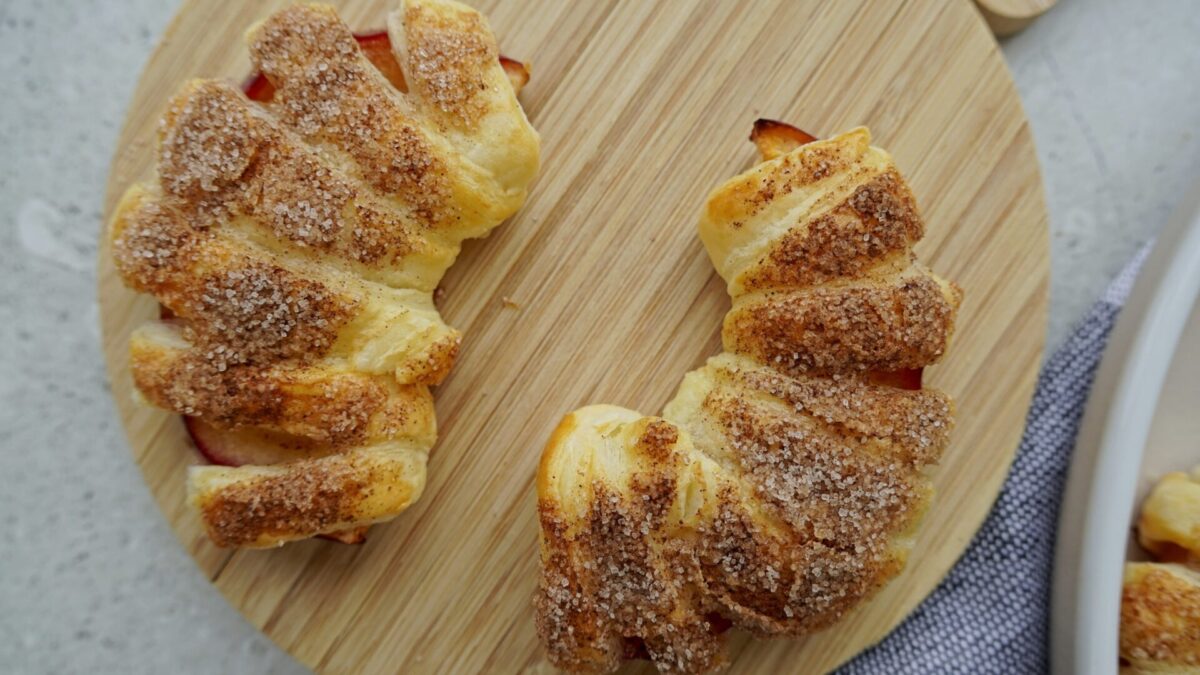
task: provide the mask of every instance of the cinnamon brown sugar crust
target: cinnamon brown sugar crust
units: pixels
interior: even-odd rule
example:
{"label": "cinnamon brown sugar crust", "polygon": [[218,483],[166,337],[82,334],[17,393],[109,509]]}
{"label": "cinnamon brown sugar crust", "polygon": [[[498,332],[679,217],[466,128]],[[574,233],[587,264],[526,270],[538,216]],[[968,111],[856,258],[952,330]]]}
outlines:
{"label": "cinnamon brown sugar crust", "polygon": [[189,473],[189,496],[216,544],[228,546],[268,546],[325,533],[346,532],[396,515],[421,495],[426,456],[437,435],[429,387],[447,377],[462,337],[441,320],[431,295],[465,239],[483,236],[520,207],[538,164],[538,136],[526,120],[484,17],[452,0],[404,0],[388,22],[407,92],[396,88],[363,53],[349,28],[326,5],[294,5],[250,28],[246,38],[254,66],[271,85],[271,97],[253,101],[230,82],[191,80],[171,99],[159,125],[155,178],[128,189],[110,223],[110,242],[117,269],[128,286],[155,296],[172,318],[146,325],[131,337],[131,375],[144,401],[227,430],[248,428],[300,438],[320,446],[312,458],[265,466],[194,466]]}
{"label": "cinnamon brown sugar crust", "polygon": [[723,335],[726,350],[752,355],[758,360],[799,372],[831,372],[839,370],[894,370],[919,368],[938,359],[948,342],[958,293],[932,277],[920,273],[830,288],[817,287],[783,292],[770,291],[760,296],[742,296],[726,318]]}
{"label": "cinnamon brown sugar crust", "polygon": [[1159,563],[1130,563],[1126,565],[1122,596],[1120,630],[1120,656],[1139,672],[1173,672],[1177,673],[1200,672],[1200,573],[1183,565]]}
{"label": "cinnamon brown sugar crust", "polygon": [[414,92],[462,125],[469,125],[480,117],[488,107],[487,98],[479,94],[490,86],[483,76],[479,64],[495,60],[498,56],[494,43],[479,38],[479,30],[461,30],[460,25],[476,23],[480,20],[476,14],[457,12],[445,16],[417,5],[406,8],[405,19],[410,29],[407,34],[407,54],[421,65],[412,70],[413,78],[411,84]]}
{"label": "cinnamon brown sugar crust", "polygon": [[713,191],[700,226],[701,237],[734,298],[724,329],[725,352],[686,376],[660,419],[613,406],[589,406],[567,415],[544,449],[537,480],[542,566],[535,603],[537,630],[553,664],[573,672],[613,672],[625,658],[648,657],[662,673],[695,673],[715,670],[725,662],[723,630],[732,625],[761,636],[798,636],[830,626],[901,572],[933,490],[928,475],[948,444],[954,413],[952,400],[942,392],[880,384],[877,372],[924,368],[943,356],[962,292],[915,262],[911,247],[925,231],[913,197],[886,153],[871,146],[865,129],[797,147],[807,136],[774,123],[756,127],[755,142],[772,158]]}
{"label": "cinnamon brown sugar crust", "polygon": [[791,230],[746,274],[743,282],[747,290],[787,287],[801,287],[824,283],[833,279],[857,277],[889,256],[906,253],[923,235],[923,226],[913,197],[899,174],[891,170],[858,187],[843,204],[820,216],[809,220],[804,227]]}
{"label": "cinnamon brown sugar crust", "polygon": [[1138,543],[1156,562],[1126,563],[1123,583],[1120,630],[1120,656],[1134,673],[1200,673],[1200,466],[1187,473],[1178,470],[1160,477],[1142,504],[1137,526]]}

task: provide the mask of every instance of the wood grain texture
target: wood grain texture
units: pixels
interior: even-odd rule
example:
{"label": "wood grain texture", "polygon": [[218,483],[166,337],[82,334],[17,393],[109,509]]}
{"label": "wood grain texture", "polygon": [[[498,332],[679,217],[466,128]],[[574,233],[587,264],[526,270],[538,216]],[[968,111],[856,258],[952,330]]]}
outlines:
{"label": "wood grain texture", "polygon": [[[1008,72],[981,17],[966,0],[884,3],[820,0],[589,2],[474,0],[490,19],[505,54],[533,63],[533,78],[521,100],[543,139],[543,170],[524,209],[485,241],[470,242],[444,281],[443,316],[466,335],[455,373],[436,391],[441,440],[432,453],[425,497],[393,522],[374,528],[363,547],[311,540],[272,551],[222,551],[206,543],[197,518],[184,505],[185,467],[198,461],[176,416],[132,404],[126,342],[131,329],[155,313],[155,302],[123,288],[104,249],[98,274],[104,342],[113,390],[137,462],[165,515],[205,574],[248,619],[305,664],[325,672],[514,672],[545,667],[533,630],[531,601],[537,565],[533,478],[541,447],[562,414],[587,403],[605,402],[653,412],[672,396],[682,374],[718,350],[720,323],[729,301],[694,232],[706,192],[754,161],[747,135],[756,116],[787,120],[821,136],[866,123],[906,174],[925,213],[929,232],[917,251],[933,268],[967,289],[957,336],[944,363],[927,371],[927,380],[959,401],[959,426],[934,481],[939,490],[905,574],[835,628],[799,641],[756,642],[734,635],[732,672],[816,672],[829,670],[881,638],[933,589],[966,546],[994,501],[1017,444],[1041,357],[1048,284],[1046,217],[1033,143]],[[244,77],[250,67],[239,37],[247,26],[284,2],[219,3],[186,1],[147,66],[130,107],[108,183],[106,214],[127,185],[151,171],[153,128],[166,100],[186,76]],[[341,2],[342,15],[356,30],[382,26],[388,2]]]}
{"label": "wood grain texture", "polygon": [[1057,0],[975,0],[976,4],[990,27],[997,36],[1002,37],[1014,34],[1022,30],[1056,4]]}

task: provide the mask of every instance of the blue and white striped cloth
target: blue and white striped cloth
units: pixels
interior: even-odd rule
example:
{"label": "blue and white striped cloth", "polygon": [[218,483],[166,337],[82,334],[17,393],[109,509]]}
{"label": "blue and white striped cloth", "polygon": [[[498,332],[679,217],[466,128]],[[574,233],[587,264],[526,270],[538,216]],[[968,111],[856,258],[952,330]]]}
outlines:
{"label": "blue and white striped cloth", "polygon": [[1123,270],[1066,341],[1043,365],[1027,421],[1026,429],[1009,476],[989,516],[962,558],[938,587],[891,635],[838,670],[840,675],[921,674],[935,673],[1016,675],[1047,672],[1050,589],[1057,521],[1067,468],[1093,378],[1118,312],[1123,305],[1150,246],[1146,246]]}

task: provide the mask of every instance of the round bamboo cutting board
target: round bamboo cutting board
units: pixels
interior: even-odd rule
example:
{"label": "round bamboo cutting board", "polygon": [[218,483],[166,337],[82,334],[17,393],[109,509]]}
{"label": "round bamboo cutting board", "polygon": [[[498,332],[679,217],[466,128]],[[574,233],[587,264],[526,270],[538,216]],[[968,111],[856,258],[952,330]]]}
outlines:
{"label": "round bamboo cutting board", "polygon": [[[654,414],[671,397],[682,375],[719,349],[719,326],[729,301],[694,231],[707,190],[750,165],[755,155],[747,136],[755,117],[781,118],[822,137],[864,123],[907,175],[926,215],[928,234],[917,250],[931,266],[967,290],[956,337],[945,362],[926,371],[927,381],[958,400],[960,423],[935,479],[937,495],[904,575],[834,628],[802,640],[761,642],[736,633],[730,641],[734,672],[817,672],[829,670],[883,637],[932,590],[969,543],[999,490],[1018,441],[1041,357],[1048,283],[1046,216],[1033,143],[1012,83],[988,29],[969,1],[901,3],[776,0],[749,2],[587,2],[474,0],[490,19],[504,53],[534,66],[522,103],[543,138],[543,170],[525,207],[486,241],[470,242],[444,281],[443,316],[467,336],[454,373],[436,392],[441,440],[431,456],[427,491],[417,504],[388,525],[374,527],[362,547],[313,540],[270,551],[224,551],[209,545],[184,501],[185,466],[198,462],[177,416],[134,406],[127,366],[127,335],[156,312],[154,300],[124,290],[104,250],[98,275],[104,338],[113,390],[136,459],[166,516],[205,574],[247,618],[302,662],[324,672],[515,672],[546,667],[534,633],[531,602],[537,563],[534,472],[542,445],[563,413],[586,403],[608,402]],[[186,1],[146,68],[131,105],[107,186],[106,212],[128,185],[151,171],[153,128],[166,100],[184,78],[195,76],[245,77],[249,69],[240,34],[283,2],[223,3]],[[342,2],[342,16],[357,30],[382,27],[390,1]]]}

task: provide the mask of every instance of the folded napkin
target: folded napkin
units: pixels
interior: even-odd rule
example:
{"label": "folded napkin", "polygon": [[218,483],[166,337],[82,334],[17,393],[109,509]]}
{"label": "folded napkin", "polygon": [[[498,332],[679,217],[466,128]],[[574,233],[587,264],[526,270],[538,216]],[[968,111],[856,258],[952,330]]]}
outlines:
{"label": "folded napkin", "polygon": [[1057,521],[1068,464],[1093,378],[1118,313],[1128,295],[1149,247],[1145,246],[1123,270],[1066,341],[1043,365],[1027,420],[1026,429],[1010,472],[992,511],[965,554],[938,587],[891,635],[841,668],[840,674],[968,673],[1010,675],[1048,671],[1050,588]]}

